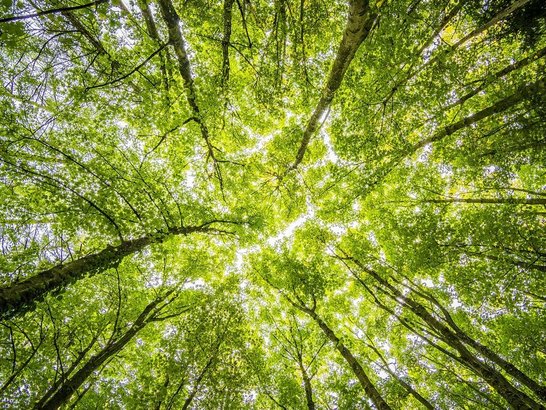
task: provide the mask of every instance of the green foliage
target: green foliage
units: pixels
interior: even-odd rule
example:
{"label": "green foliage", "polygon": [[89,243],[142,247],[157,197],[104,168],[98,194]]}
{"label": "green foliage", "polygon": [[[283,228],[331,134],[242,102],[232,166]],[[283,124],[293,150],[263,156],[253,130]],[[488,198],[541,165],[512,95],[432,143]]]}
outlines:
{"label": "green foliage", "polygon": [[[390,408],[521,408],[477,367],[482,363],[538,408],[545,405],[546,363],[546,179],[545,3],[541,1],[401,1],[369,2],[378,17],[352,59],[338,54],[350,5],[365,1],[273,0],[171,1],[181,23],[171,23],[164,8],[171,0],[105,2],[74,10],[56,9],[87,4],[82,1],[63,5],[52,1],[0,2],[0,189],[0,309],[5,309],[3,298],[47,272],[144,237],[146,246],[74,276],[64,271],[61,283],[8,318],[0,310],[0,408],[40,408],[66,385],[71,393],[62,400],[64,408],[161,409],[371,409],[377,407],[340,345],[347,349]],[[348,66],[310,137],[307,146],[301,142],[316,110],[332,91],[327,86],[335,60]],[[74,389],[68,386],[73,377],[89,367],[93,368]],[[179,28],[185,50],[172,39]],[[304,147],[303,161],[294,167],[296,153]],[[510,362],[523,376],[503,366],[500,359]],[[32,286],[49,290],[45,279]],[[141,314],[146,322],[133,332]],[[106,351],[108,359],[93,367]],[[122,340],[117,351],[107,350]]]}

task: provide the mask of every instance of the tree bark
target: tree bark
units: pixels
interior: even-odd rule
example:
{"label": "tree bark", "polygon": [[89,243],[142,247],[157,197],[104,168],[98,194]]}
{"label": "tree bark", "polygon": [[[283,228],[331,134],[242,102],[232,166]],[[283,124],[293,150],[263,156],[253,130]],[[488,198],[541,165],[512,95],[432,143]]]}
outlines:
{"label": "tree bark", "polygon": [[422,54],[437,38],[441,32],[459,12],[463,5],[463,1],[461,1],[453,7],[450,12],[446,14],[438,26],[434,31],[430,37],[426,40],[415,54],[416,58],[406,71],[406,75],[396,82],[382,102],[384,107],[393,96],[397,90],[408,82],[418,71],[414,72],[413,70],[415,66],[420,59]]}
{"label": "tree bark", "polygon": [[393,371],[389,367],[389,365],[387,361],[376,347],[370,344],[366,343],[366,345],[376,353],[381,361],[382,361],[384,365],[384,369],[402,385],[406,391],[422,404],[425,408],[430,410],[434,410],[434,406],[409,384],[400,377]]}
{"label": "tree bark", "polygon": [[532,205],[546,205],[546,198],[447,198],[443,199],[424,199],[419,202],[434,203],[461,203],[484,204],[509,204]]}
{"label": "tree bark", "polygon": [[222,66],[222,85],[224,86],[228,83],[229,79],[230,72],[229,51],[230,40],[232,29],[232,7],[235,0],[224,0],[223,17],[224,33],[222,41],[222,55],[223,59]]}
{"label": "tree bark", "polygon": [[35,410],[52,410],[57,409],[67,402],[76,391],[86,380],[91,375],[97,370],[109,359],[113,357],[126,346],[127,343],[141,330],[149,323],[154,320],[158,311],[157,307],[170,293],[165,296],[156,299],[147,305],[126,333],[115,341],[107,344],[101,351],[94,355],[71,377],[64,382],[53,396],[43,404],[39,403],[35,405]]}
{"label": "tree bark", "polygon": [[212,366],[215,359],[215,355],[210,358],[204,367],[195,381],[192,390],[184,402],[183,407],[182,405],[182,410],[187,410],[198,392],[200,384],[203,379],[208,371]]}
{"label": "tree bark", "polygon": [[303,380],[306,399],[306,403],[308,410],[315,410],[315,404],[313,398],[313,391],[312,387],[311,380],[303,363],[303,359],[298,355],[298,363]]}
{"label": "tree bark", "polygon": [[126,241],[115,247],[109,246],[99,252],[85,256],[65,264],[60,264],[40,272],[33,276],[0,289],[0,318],[8,318],[32,309],[36,302],[40,301],[46,294],[53,292],[88,275],[93,275],[119,265],[122,259],[143,249],[150,244],[161,243],[168,237],[180,235],[186,235],[197,232],[213,232],[217,230],[209,227],[212,223],[221,221],[211,221],[198,226],[179,227],[171,228],[165,232],[160,232],[154,235],[147,235],[140,238]]}
{"label": "tree bark", "polygon": [[[484,253],[469,251],[465,251],[466,254],[472,256],[480,257],[491,260],[496,261],[507,263],[515,266],[527,269],[534,269],[546,273],[546,265],[542,265],[536,264],[537,260],[533,261],[518,261],[506,258],[502,258],[497,256]],[[546,390],[543,396],[546,397]]]}
{"label": "tree bark", "polygon": [[191,71],[190,62],[186,50],[185,43],[180,28],[180,19],[171,0],[160,0],[158,1],[163,19],[168,29],[169,35],[169,43],[173,46],[178,62],[178,69],[183,79],[186,92],[186,97],[196,122],[199,124],[202,137],[206,145],[209,158],[213,161],[216,174],[221,188],[223,187],[223,182],[218,160],[215,152],[217,149],[211,142],[208,128],[204,121],[198,104],[195,83]]}
{"label": "tree bark", "polygon": [[377,13],[373,12],[367,0],[351,0],[350,5],[348,19],[343,35],[342,39],[326,84],[322,92],[322,95],[307,124],[294,163],[290,166],[289,171],[297,168],[302,161],[308,145],[312,137],[318,130],[330,106],[336,92],[340,86],[345,74],[359,47],[369,34],[377,17]]}
{"label": "tree bark", "polygon": [[[438,52],[435,56],[419,66],[414,70],[409,70],[406,76],[396,83],[389,94],[384,100],[384,104],[390,99],[396,90],[404,86],[414,77],[426,68],[435,64],[438,60],[446,58],[473,38],[487,31],[489,28],[505,18],[513,12],[530,1],[531,0],[518,0],[496,15],[490,20],[488,22],[477,28],[446,50]],[[461,2],[459,5],[454,7],[454,10],[458,11],[457,7],[461,7],[465,2]],[[449,20],[446,23],[444,19],[445,25]]]}
{"label": "tree bark", "polygon": [[476,113],[462,119],[452,124],[441,129],[430,137],[422,140],[414,145],[411,151],[412,153],[428,144],[439,141],[461,129],[476,123],[481,120],[502,112],[512,107],[526,99],[532,98],[537,95],[546,93],[546,78],[542,78],[535,82],[522,86],[514,93],[490,106]]}
{"label": "tree bark", "polygon": [[40,400],[34,407],[39,408],[44,405],[47,401],[57,390],[70,375],[79,365],[83,360],[87,354],[92,348],[95,344],[98,338],[99,334],[97,333],[92,339],[88,345],[80,352],[79,352],[77,357],[66,372],[62,373],[61,377],[55,381],[44,395]]}
{"label": "tree bark", "polygon": [[499,71],[484,79],[482,84],[478,87],[467,93],[458,99],[454,102],[444,107],[444,111],[445,110],[451,109],[457,106],[462,104],[477,94],[495,81],[500,79],[505,76],[511,72],[524,67],[541,58],[546,55],[546,46],[531,55],[521,60],[509,65],[503,69]]}
{"label": "tree bark", "polygon": [[[381,286],[390,292],[389,296],[399,304],[407,308],[423,320],[429,327],[437,332],[443,341],[458,352],[460,361],[489,384],[514,410],[527,409],[538,409],[542,410],[546,408],[532,399],[528,395],[514,387],[498,370],[481,360],[469,351],[465,345],[464,340],[454,331],[434,317],[424,306],[410,298],[406,297],[395,287],[373,270],[368,268],[359,261],[353,258],[347,258],[354,262],[357,266],[367,273]],[[361,278],[357,278],[360,283]]]}
{"label": "tree bark", "polygon": [[367,395],[371,400],[378,410],[390,410],[391,408],[385,401],[368,376],[358,361],[351,352],[340,340],[333,331],[317,314],[314,309],[310,309],[304,306],[291,302],[296,308],[310,316],[319,326],[326,336],[334,345],[338,351],[346,361],[359,381]]}
{"label": "tree bark", "polygon": [[[146,0],[138,0],[137,3],[145,21],[146,27],[148,34],[158,45],[162,45],[163,43],[160,37],[149,5]],[[162,81],[164,89],[167,90],[169,89],[169,78],[166,67],[165,60],[165,56],[163,51],[159,53],[160,63],[160,68],[162,77]]]}

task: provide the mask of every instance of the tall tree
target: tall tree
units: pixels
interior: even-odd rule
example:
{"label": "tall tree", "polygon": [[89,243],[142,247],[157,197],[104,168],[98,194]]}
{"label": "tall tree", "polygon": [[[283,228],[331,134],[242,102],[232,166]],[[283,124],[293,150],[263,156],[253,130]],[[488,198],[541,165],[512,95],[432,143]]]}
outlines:
{"label": "tall tree", "polygon": [[[67,5],[51,0],[0,1],[0,379],[0,407],[5,408],[266,408],[344,409],[349,408],[544,408],[546,404],[546,298],[546,200],[546,88],[546,3],[542,0],[399,0],[120,0],[74,0]],[[191,315],[178,314],[191,305]]]}

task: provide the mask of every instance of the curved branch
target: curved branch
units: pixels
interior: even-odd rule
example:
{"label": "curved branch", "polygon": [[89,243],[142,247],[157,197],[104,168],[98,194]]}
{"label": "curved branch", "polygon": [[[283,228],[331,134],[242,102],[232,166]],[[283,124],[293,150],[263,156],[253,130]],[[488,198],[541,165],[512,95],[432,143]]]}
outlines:
{"label": "curved branch", "polygon": [[98,5],[104,3],[108,2],[110,0],[95,0],[97,1],[76,6],[58,8],[54,9],[50,9],[31,14],[1,18],[0,19],[0,23],[3,23],[28,19],[45,15],[65,12],[82,9]]}
{"label": "curved branch", "polygon": [[302,161],[312,136],[317,132],[328,111],[336,92],[339,88],[346,72],[356,53],[359,47],[369,34],[377,18],[377,13],[372,10],[367,0],[352,0],[350,4],[348,19],[342,38],[326,84],[322,92],[322,95],[307,124],[294,163],[289,167],[287,171],[295,170]]}

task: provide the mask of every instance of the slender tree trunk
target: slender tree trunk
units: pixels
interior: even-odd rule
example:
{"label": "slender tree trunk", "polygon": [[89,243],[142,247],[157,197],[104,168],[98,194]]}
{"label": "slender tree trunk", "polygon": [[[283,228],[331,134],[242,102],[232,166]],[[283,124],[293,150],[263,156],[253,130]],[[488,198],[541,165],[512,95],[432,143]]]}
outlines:
{"label": "slender tree trunk", "polygon": [[379,358],[384,364],[384,369],[402,385],[406,391],[422,404],[425,408],[430,410],[434,410],[434,406],[427,400],[417,391],[408,383],[398,376],[395,372],[390,369],[387,361],[376,347],[367,343],[365,344],[370,348],[377,354]]}
{"label": "slender tree trunk", "polygon": [[[534,262],[515,261],[513,260],[502,258],[492,255],[484,254],[477,252],[465,251],[465,253],[469,255],[481,257],[491,260],[503,262],[527,269],[534,269],[546,273],[546,265],[538,265]],[[546,398],[546,393],[545,396]]]}
{"label": "slender tree trunk", "polygon": [[293,303],[294,306],[314,319],[326,336],[334,345],[338,351],[346,361],[359,381],[367,395],[371,400],[378,410],[390,410],[391,408],[386,402],[367,375],[366,373],[358,361],[351,352],[340,340],[335,334],[331,328],[316,314],[315,310]]}
{"label": "slender tree trunk", "polygon": [[541,58],[546,55],[546,46],[531,55],[521,60],[509,65],[503,69],[484,79],[482,84],[478,87],[469,92],[458,99],[454,102],[444,107],[444,111],[445,110],[451,109],[457,106],[462,104],[483,90],[489,85],[505,76],[511,72],[524,67]]}
{"label": "slender tree trunk", "polygon": [[183,79],[186,92],[186,98],[189,104],[196,122],[199,124],[202,137],[207,147],[208,157],[213,161],[216,174],[221,188],[223,187],[223,181],[216,153],[217,149],[211,142],[209,130],[203,119],[199,106],[197,98],[197,92],[191,70],[190,63],[185,44],[180,27],[180,18],[171,0],[158,0],[163,19],[168,29],[169,35],[169,43],[173,46],[178,62],[179,72]]}
{"label": "slender tree trunk", "polygon": [[99,39],[97,39],[73,13],[69,11],[63,11],[62,14],[86,39],[94,46],[98,53],[110,57],[109,53],[106,50],[102,44]]}
{"label": "slender tree trunk", "polygon": [[[147,31],[150,37],[159,45],[163,44],[158,32],[157,27],[153,18],[152,12],[147,1],[148,0],[138,0],[137,2],[140,10],[144,18],[146,26]],[[159,53],[160,61],[160,67],[162,78],[163,87],[168,91],[169,85],[169,78],[166,67],[164,51]]]}
{"label": "slender tree trunk", "polygon": [[320,127],[321,123],[329,108],[336,92],[340,86],[345,74],[359,47],[369,34],[377,17],[377,13],[373,12],[367,0],[351,0],[347,24],[331,70],[326,85],[322,91],[322,95],[307,124],[294,163],[290,166],[289,170],[296,169],[303,159],[305,153],[308,145],[312,137]]}
{"label": "slender tree trunk", "polygon": [[222,64],[222,85],[226,86],[229,80],[230,71],[229,52],[229,48],[232,29],[232,7],[235,0],[224,0],[223,17],[224,33],[222,41],[222,55],[223,59]]}
{"label": "slender tree trunk", "polygon": [[208,361],[204,367],[195,381],[192,390],[184,402],[183,407],[182,405],[182,410],[186,410],[188,409],[199,390],[199,387],[201,382],[213,364],[216,357],[215,353]]}
{"label": "slender tree trunk", "polygon": [[[446,50],[438,52],[435,56],[413,70],[408,71],[407,75],[395,84],[388,96],[384,99],[385,104],[392,96],[396,90],[404,86],[414,77],[426,68],[431,66],[441,59],[445,59],[452,54],[458,49],[466,44],[470,39],[477,37],[491,27],[507,17],[510,14],[530,1],[531,0],[518,0],[496,15],[493,18],[483,25],[477,28]],[[458,7],[461,7],[464,3],[462,0]],[[455,5],[454,10],[458,11]]]}
{"label": "slender tree trunk", "polygon": [[39,408],[44,405],[47,401],[67,379],[72,373],[79,365],[97,341],[99,335],[97,333],[92,339],[88,345],[80,352],[77,357],[66,372],[62,373],[61,378],[57,379],[51,386],[48,390],[40,400],[34,407]]}
{"label": "slender tree trunk", "polygon": [[411,152],[415,152],[417,149],[421,148],[430,143],[439,141],[459,130],[467,127],[493,115],[501,113],[525,100],[546,92],[546,78],[542,78],[535,82],[522,86],[513,94],[478,112],[462,119],[461,120],[441,129],[430,137],[422,140],[413,146]]}
{"label": "slender tree trunk", "polygon": [[378,168],[370,178],[366,190],[368,190],[377,185],[382,181],[406,158],[413,154],[419,149],[429,144],[439,141],[452,134],[460,130],[475,124],[484,119],[503,112],[527,99],[533,98],[534,96],[546,93],[546,78],[541,78],[536,82],[520,87],[515,93],[480,111],[464,118],[452,124],[440,129],[431,136],[420,141],[406,149],[402,149],[397,153],[387,162]]}
{"label": "slender tree trunk", "polygon": [[447,198],[443,199],[424,199],[419,202],[434,203],[462,203],[485,204],[512,204],[535,205],[546,205],[546,198]]}
{"label": "slender tree trunk", "polygon": [[303,380],[307,406],[308,410],[315,410],[315,404],[313,398],[313,391],[312,387],[311,380],[303,363],[301,356],[298,356],[298,363]]}
{"label": "slender tree trunk", "polygon": [[166,297],[158,298],[148,304],[127,332],[113,342],[108,344],[99,352],[91,357],[73,376],[66,380],[62,384],[53,396],[43,404],[39,402],[35,407],[36,410],[52,410],[57,409],[67,402],[82,384],[109,359],[113,357],[126,346],[127,343],[141,330],[149,323],[154,320],[156,315],[158,306]]}
{"label": "slender tree trunk", "polygon": [[0,289],[0,318],[8,318],[32,309],[36,302],[40,301],[46,294],[53,292],[86,276],[96,274],[118,265],[124,257],[137,252],[154,243],[160,243],[169,237],[179,235],[187,235],[191,233],[216,231],[208,226],[215,221],[212,221],[198,226],[180,227],[170,228],[167,232],[163,232],[153,235],[147,235],[137,239],[125,241],[116,247],[108,246],[100,252],[82,257],[66,264],[61,264],[40,272],[33,276]]}
{"label": "slender tree trunk", "polygon": [[[460,340],[473,348],[483,356],[501,368],[507,373],[534,392],[542,401],[546,401],[546,387],[539,384],[524,373],[511,363],[504,359],[486,346],[480,343],[465,333],[455,322],[447,310],[442,307],[442,311],[446,317],[448,323]],[[436,303],[440,303],[437,300]]]}
{"label": "slender tree trunk", "polygon": [[35,348],[33,347],[31,354],[27,357],[25,361],[15,370],[14,370],[10,376],[6,381],[0,388],[0,396],[3,395],[8,388],[18,376],[26,367],[31,361],[42,345],[45,339],[46,338],[41,338],[38,344]]}
{"label": "slender tree trunk", "polygon": [[472,370],[494,388],[500,396],[504,398],[511,407],[516,410],[525,409],[545,409],[545,407],[535,401],[530,397],[516,388],[498,371],[493,367],[482,361],[469,351],[458,334],[442,323],[431,314],[424,306],[413,300],[405,296],[396,288],[389,283],[373,270],[368,268],[357,260],[353,258],[349,258],[371,277],[381,286],[389,291],[389,296],[398,303],[404,307],[406,307],[423,320],[430,328],[434,330],[440,335],[442,340],[458,352],[460,361]]}
{"label": "slender tree trunk", "polygon": [[491,27],[504,19],[516,10],[522,7],[531,0],[516,0],[508,7],[497,14],[493,18],[483,25],[477,28],[456,43],[453,47],[455,49],[463,45],[472,38],[476,37],[487,30]]}
{"label": "slender tree trunk", "polygon": [[463,1],[458,2],[442,20],[439,25],[429,38],[426,40],[415,54],[416,58],[406,71],[406,75],[395,83],[388,94],[383,100],[383,107],[391,99],[397,90],[409,81],[418,71],[414,72],[414,68],[418,61],[420,61],[422,57],[422,53],[431,45],[445,27],[459,12],[463,5]]}

